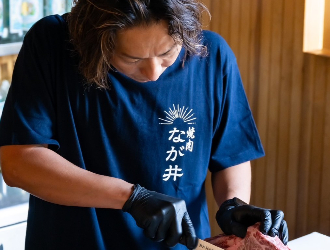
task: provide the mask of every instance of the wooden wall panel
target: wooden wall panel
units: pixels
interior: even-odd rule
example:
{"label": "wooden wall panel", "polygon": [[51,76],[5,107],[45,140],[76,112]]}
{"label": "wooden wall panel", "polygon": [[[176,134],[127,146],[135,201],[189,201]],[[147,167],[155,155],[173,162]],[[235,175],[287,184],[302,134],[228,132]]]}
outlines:
{"label": "wooden wall panel", "polygon": [[279,87],[279,107],[278,114],[279,112],[278,127],[278,142],[277,151],[278,149],[277,159],[275,187],[276,188],[275,203],[274,208],[285,208],[286,199],[285,198],[287,188],[287,174],[289,150],[288,137],[289,139],[289,127],[290,109],[289,109],[291,93],[291,85],[292,81],[291,76],[292,72],[293,46],[293,21],[292,14],[294,11],[294,1],[284,1],[283,4],[282,15],[279,13],[280,16],[283,16],[281,25],[282,29],[281,66],[280,81],[276,83]]}
{"label": "wooden wall panel", "polygon": [[261,22],[259,12],[260,14],[261,3],[260,1],[248,0],[250,7],[250,15],[248,20],[244,20],[249,24],[249,33],[248,40],[244,43],[249,44],[245,47],[248,51],[248,68],[247,77],[242,79],[246,79],[245,83],[247,95],[252,109],[256,111],[258,103],[257,101],[258,91],[258,85],[252,83],[258,82],[259,77],[260,65],[259,55],[260,53],[260,28]]}
{"label": "wooden wall panel", "polygon": [[308,215],[309,219],[307,225],[310,230],[317,231],[319,222],[320,211],[319,207],[320,201],[320,186],[322,166],[323,150],[320,150],[323,146],[324,123],[325,99],[325,89],[326,83],[325,74],[326,66],[324,62],[327,59],[321,58],[316,58],[315,65],[314,74],[314,79],[312,85],[314,89],[313,93],[312,114],[312,130],[311,145],[310,152],[311,156],[309,164],[309,180],[310,186],[308,192]]}
{"label": "wooden wall panel", "polygon": [[[253,174],[251,203],[259,206],[284,210],[289,227],[291,239],[316,231],[330,236],[330,102],[330,58],[306,54],[302,53],[303,41],[304,10],[305,0],[209,0],[207,4],[210,7],[212,18],[208,28],[222,35],[227,41],[236,55],[247,94],[267,156],[252,162]],[[212,199],[210,189],[208,184],[212,232],[216,234],[217,226],[213,216],[217,209]]]}
{"label": "wooden wall panel", "polygon": [[267,122],[267,133],[265,143],[265,148],[273,147],[272,151],[267,152],[265,174],[266,183],[264,189],[268,191],[264,193],[264,204],[270,207],[275,207],[275,203],[277,195],[276,183],[277,179],[276,177],[279,173],[277,169],[277,164],[279,160],[278,155],[279,150],[278,146],[280,142],[279,139],[279,127],[280,123],[278,122],[280,117],[279,107],[280,103],[280,86],[278,83],[282,80],[281,77],[282,57],[283,45],[282,41],[283,39],[282,31],[283,21],[281,18],[281,14],[284,8],[284,0],[277,1],[270,1],[271,9],[271,25],[266,29],[269,29],[271,33],[270,47],[270,55],[269,59],[270,63],[269,78],[262,83],[269,86],[269,90],[267,104],[268,108],[266,112],[268,113]]}
{"label": "wooden wall panel", "polygon": [[301,138],[300,145],[299,162],[298,181],[299,191],[297,194],[297,218],[302,218],[297,220],[297,224],[296,226],[298,235],[304,234],[307,230],[308,205],[308,198],[309,183],[308,178],[309,174],[310,154],[310,149],[312,133],[312,112],[313,92],[314,90],[311,85],[306,83],[313,81],[315,60],[314,56],[307,55],[304,60],[304,70],[306,73],[303,80],[304,83],[302,87],[302,99],[301,108],[302,112],[301,123],[301,130],[300,134]]}
{"label": "wooden wall panel", "polygon": [[250,1],[243,1],[238,7],[240,11],[239,15],[243,18],[238,19],[240,30],[239,34],[242,40],[246,41],[243,44],[242,42],[238,44],[238,49],[240,56],[241,54],[240,58],[236,58],[239,60],[238,63],[243,66],[240,69],[240,71],[242,78],[246,79],[248,78],[249,64],[249,49],[248,49],[250,45],[249,37],[251,24],[250,19],[250,13],[251,13],[250,9],[251,5],[250,6]]}
{"label": "wooden wall panel", "polygon": [[330,232],[330,214],[329,210],[330,206],[330,190],[329,186],[330,174],[330,157],[328,156],[330,151],[330,83],[330,70],[327,70],[326,79],[327,84],[325,90],[325,111],[324,124],[323,153],[324,151],[323,157],[321,175],[322,173],[321,180],[321,184],[320,205],[319,203],[320,210],[319,223],[320,227],[320,231],[325,232]]}
{"label": "wooden wall panel", "polygon": [[303,42],[303,31],[300,26],[304,16],[304,1],[295,1],[293,16],[294,16],[293,39],[293,52],[292,70],[293,68],[291,79],[292,79],[291,88],[290,116],[289,121],[290,130],[289,145],[289,156],[287,172],[288,173],[287,186],[286,205],[285,209],[287,222],[290,227],[290,233],[292,236],[296,235],[296,227],[290,225],[296,225],[296,221],[297,193],[299,189],[298,184],[298,171],[300,171],[299,162],[300,129],[301,121],[301,103],[303,75],[302,76],[303,66],[303,53],[301,53],[301,45]]}

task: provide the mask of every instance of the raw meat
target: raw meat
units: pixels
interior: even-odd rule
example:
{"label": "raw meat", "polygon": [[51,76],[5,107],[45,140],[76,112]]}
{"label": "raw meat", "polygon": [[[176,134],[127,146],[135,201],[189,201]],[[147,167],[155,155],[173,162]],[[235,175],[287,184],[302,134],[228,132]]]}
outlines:
{"label": "raw meat", "polygon": [[208,242],[223,249],[228,250],[290,250],[290,248],[284,245],[282,242],[277,236],[273,237],[263,234],[259,231],[259,227],[260,223],[256,223],[255,225],[249,227],[247,231],[246,237],[243,239],[234,235],[229,235],[221,234],[217,236],[205,239]]}

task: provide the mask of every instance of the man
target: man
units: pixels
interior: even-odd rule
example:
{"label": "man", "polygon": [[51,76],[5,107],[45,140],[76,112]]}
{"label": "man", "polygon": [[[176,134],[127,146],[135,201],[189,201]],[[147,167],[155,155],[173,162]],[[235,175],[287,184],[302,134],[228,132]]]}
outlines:
{"label": "man", "polygon": [[169,249],[194,249],[198,238],[210,237],[210,233],[204,183],[208,169],[212,172],[214,196],[220,208],[216,219],[224,232],[244,237],[248,226],[260,221],[263,232],[287,241],[287,228],[281,211],[258,208],[249,205],[251,176],[250,161],[264,154],[246,98],[234,55],[223,39],[212,32],[202,32],[200,21],[204,6],[193,0],[77,0],[69,15],[47,17],[36,23],[26,36],[15,66],[12,84],[5,106],[0,126],[0,153],[3,175],[8,185],[19,187],[31,193],[25,249]]}

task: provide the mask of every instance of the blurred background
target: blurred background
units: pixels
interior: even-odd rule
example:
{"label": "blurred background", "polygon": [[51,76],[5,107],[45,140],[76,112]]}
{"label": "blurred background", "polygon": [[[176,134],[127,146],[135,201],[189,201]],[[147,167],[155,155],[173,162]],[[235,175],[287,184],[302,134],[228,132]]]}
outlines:
{"label": "blurred background", "polygon": [[[6,98],[8,90],[10,86],[14,65],[24,37],[26,33],[36,21],[45,16],[53,14],[62,14],[69,11],[71,8],[72,0],[4,0],[0,0],[0,118],[1,116],[4,102]],[[0,173],[0,209],[23,203],[28,201],[28,194],[24,191],[6,186],[2,179],[1,170]]]}
{"label": "blurred background", "polygon": [[[19,51],[21,47],[24,36],[34,23],[44,16],[52,14],[62,14],[71,10],[72,0],[0,0],[0,120],[3,107],[11,82],[14,65]],[[24,246],[28,205],[29,194],[20,189],[7,186],[3,180],[0,167],[0,250],[23,250]]]}
{"label": "blurred background", "polygon": [[[205,27],[222,35],[227,41],[236,55],[247,95],[259,132],[266,153],[265,157],[252,162],[253,172],[251,204],[263,207],[280,209],[284,211],[291,239],[316,231],[330,236],[330,0],[204,0],[205,5],[209,7],[212,17],[210,22],[205,18]],[[210,206],[211,220],[217,208],[214,204]],[[219,230],[212,220],[213,232]],[[212,204],[211,190],[207,190]]]}
{"label": "blurred background", "polygon": [[[204,14],[204,28],[217,32],[223,36],[232,48],[237,58],[248,99],[266,152],[266,156],[252,162],[253,173],[251,205],[283,210],[288,223],[291,240],[315,231],[330,236],[330,0],[202,0],[209,9],[213,19]],[[61,15],[71,9],[71,0],[0,0],[0,112],[10,84],[15,61],[25,34],[32,25],[43,16],[56,13]],[[7,187],[1,177],[0,182],[0,217],[10,208],[27,202],[28,194],[21,190]],[[214,218],[217,208],[213,198],[208,177],[207,187],[212,234],[214,235],[220,232]],[[0,223],[0,229],[7,226]]]}

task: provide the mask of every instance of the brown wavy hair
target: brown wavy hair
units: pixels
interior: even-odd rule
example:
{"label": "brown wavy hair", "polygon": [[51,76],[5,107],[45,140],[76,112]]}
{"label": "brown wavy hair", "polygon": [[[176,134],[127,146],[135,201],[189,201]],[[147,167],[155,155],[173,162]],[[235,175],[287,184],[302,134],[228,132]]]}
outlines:
{"label": "brown wavy hair", "polygon": [[68,16],[68,24],[71,42],[80,58],[79,63],[79,70],[86,79],[87,83],[92,84],[96,84],[97,87],[104,88],[108,88],[108,73],[111,68],[110,60],[113,54],[115,48],[116,36],[118,30],[129,28],[140,25],[146,25],[164,20],[168,23],[169,35],[173,37],[175,41],[182,44],[186,51],[186,54],[206,56],[207,52],[206,47],[201,44],[202,18],[202,14],[205,10],[209,15],[207,8],[197,0],[74,0],[72,9]]}

